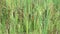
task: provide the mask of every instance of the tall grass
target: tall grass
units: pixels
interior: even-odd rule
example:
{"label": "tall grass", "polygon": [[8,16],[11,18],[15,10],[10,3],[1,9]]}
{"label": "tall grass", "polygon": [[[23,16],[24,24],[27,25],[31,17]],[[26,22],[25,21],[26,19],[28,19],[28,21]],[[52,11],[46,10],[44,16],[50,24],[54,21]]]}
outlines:
{"label": "tall grass", "polygon": [[0,0],[0,34],[60,34],[60,26],[59,28],[60,24],[60,1],[59,3],[60,0]]}

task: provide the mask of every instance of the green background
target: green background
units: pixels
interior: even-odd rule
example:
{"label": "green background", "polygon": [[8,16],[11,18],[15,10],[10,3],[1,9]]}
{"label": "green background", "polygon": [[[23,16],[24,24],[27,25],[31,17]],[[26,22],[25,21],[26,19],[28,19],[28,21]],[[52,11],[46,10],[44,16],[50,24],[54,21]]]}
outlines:
{"label": "green background", "polygon": [[60,0],[0,0],[0,34],[60,34]]}

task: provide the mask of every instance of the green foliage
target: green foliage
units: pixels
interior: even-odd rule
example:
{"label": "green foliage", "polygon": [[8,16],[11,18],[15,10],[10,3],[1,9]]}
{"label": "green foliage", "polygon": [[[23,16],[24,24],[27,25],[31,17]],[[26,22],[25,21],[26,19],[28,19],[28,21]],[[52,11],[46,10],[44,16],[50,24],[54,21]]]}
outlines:
{"label": "green foliage", "polygon": [[59,28],[60,24],[60,1],[59,3],[60,0],[0,0],[0,34],[60,34],[60,26]]}

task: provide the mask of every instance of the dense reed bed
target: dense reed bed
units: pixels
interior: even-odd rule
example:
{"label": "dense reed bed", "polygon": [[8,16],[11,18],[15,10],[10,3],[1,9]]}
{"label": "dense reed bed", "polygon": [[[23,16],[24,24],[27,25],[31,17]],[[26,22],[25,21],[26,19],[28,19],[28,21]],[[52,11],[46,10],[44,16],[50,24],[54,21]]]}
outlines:
{"label": "dense reed bed", "polygon": [[0,34],[60,34],[60,1],[59,3],[60,0],[0,0]]}

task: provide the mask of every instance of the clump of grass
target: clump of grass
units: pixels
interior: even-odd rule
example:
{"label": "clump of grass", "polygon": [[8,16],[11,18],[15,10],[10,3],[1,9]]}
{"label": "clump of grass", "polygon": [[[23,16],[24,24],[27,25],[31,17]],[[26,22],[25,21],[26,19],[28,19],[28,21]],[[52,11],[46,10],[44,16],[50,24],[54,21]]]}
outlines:
{"label": "clump of grass", "polygon": [[60,18],[59,20],[60,14],[60,4],[59,0],[0,0],[1,1],[0,4],[0,34],[60,34],[59,30],[60,32],[60,26],[59,28],[60,24]]}

